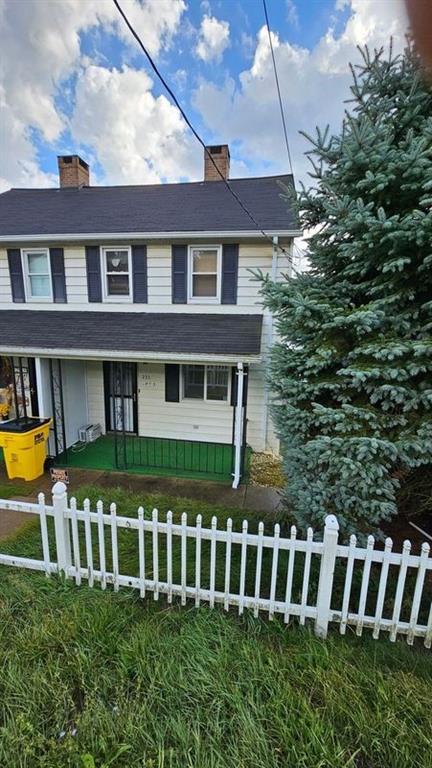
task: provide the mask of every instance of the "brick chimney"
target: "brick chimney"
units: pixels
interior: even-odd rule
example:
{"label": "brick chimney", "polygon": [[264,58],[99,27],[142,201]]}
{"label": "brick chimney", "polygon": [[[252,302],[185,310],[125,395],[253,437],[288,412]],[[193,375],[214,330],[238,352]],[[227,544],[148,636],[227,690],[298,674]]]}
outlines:
{"label": "brick chimney", "polygon": [[60,188],[71,187],[79,188],[85,186],[89,186],[90,182],[90,176],[89,165],[77,155],[69,155],[65,156],[58,156],[58,163]]}
{"label": "brick chimney", "polygon": [[[225,179],[229,179],[230,163],[230,156],[229,147],[226,143],[225,145],[217,145],[207,146],[206,148],[223,177]],[[205,151],[204,156],[204,181],[219,181],[222,179]]]}

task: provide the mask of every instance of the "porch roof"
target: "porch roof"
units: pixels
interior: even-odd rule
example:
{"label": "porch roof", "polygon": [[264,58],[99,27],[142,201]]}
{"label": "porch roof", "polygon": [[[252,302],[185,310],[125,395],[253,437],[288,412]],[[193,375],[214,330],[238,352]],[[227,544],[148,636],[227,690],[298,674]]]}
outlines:
{"label": "porch roof", "polygon": [[0,310],[0,354],[13,354],[94,359],[107,359],[224,360],[258,360],[260,355],[262,316],[257,314],[162,313],[150,312],[86,311],[60,310]]}

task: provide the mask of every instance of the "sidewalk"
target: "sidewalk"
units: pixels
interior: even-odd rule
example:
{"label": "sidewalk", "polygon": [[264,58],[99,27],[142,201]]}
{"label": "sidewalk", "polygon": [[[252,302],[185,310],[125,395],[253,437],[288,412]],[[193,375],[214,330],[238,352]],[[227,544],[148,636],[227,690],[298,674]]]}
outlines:
{"label": "sidewalk", "polygon": [[[69,469],[69,483],[68,492],[71,496],[80,486],[93,485],[105,488],[119,487],[138,493],[161,493],[166,495],[187,498],[237,509],[241,509],[246,512],[261,512],[263,518],[275,514],[280,505],[280,493],[278,489],[242,484],[236,491],[227,485],[216,482],[178,478],[139,475],[109,471],[81,469]],[[20,480],[9,481],[4,471],[4,467],[0,467],[0,485],[13,488],[18,487],[20,500],[24,495],[28,501],[37,501],[37,493],[44,492],[49,504],[52,485],[49,471],[36,480],[26,483]],[[29,519],[29,515],[0,510],[0,538],[16,530],[22,523]]]}

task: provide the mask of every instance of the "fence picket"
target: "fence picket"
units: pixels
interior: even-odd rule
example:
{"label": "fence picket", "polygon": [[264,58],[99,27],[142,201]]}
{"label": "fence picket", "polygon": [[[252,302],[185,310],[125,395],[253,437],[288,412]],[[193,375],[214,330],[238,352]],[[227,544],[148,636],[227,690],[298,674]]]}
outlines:
{"label": "fence picket", "polygon": [[349,541],[349,548],[346,571],[341,613],[340,634],[344,635],[346,632],[347,623],[349,608],[349,604],[351,593],[352,582],[355,559],[355,552],[357,544],[356,536],[352,534]]}
{"label": "fence picket", "polygon": [[91,531],[90,508],[90,501],[87,497],[83,503],[84,514],[85,538],[88,583],[89,587],[93,587],[94,583],[93,566],[92,534]]}
{"label": "fence picket", "polygon": [[42,547],[46,578],[50,576],[50,555],[48,534],[46,518],[45,501],[45,495],[39,492],[38,497],[40,524]]}
{"label": "fence picket", "polygon": [[158,548],[158,511],[155,507],[152,512],[152,534],[153,556],[153,597],[156,602],[159,597],[159,571]]}
{"label": "fence picket", "polygon": [[113,579],[113,586],[116,593],[119,589],[119,584],[118,580],[119,572],[118,547],[117,527],[116,504],[112,502],[110,506],[111,528],[111,543],[112,557]]}
{"label": "fence picket", "polygon": [[311,562],[312,550],[313,530],[309,527],[307,530],[307,541],[305,558],[303,579],[301,600],[300,613],[300,624],[305,625],[307,601],[309,584]]}
{"label": "fence picket", "polygon": [[202,516],[201,514],[198,514],[196,520],[196,537],[195,560],[195,604],[197,608],[200,604],[200,588],[201,566],[201,538]]}
{"label": "fence picket", "polygon": [[254,601],[255,599],[254,608],[254,616],[257,617],[259,612],[259,604],[261,581],[262,559],[263,540],[264,532],[264,524],[260,521],[258,528],[258,539],[256,553],[256,565],[255,584]]}
{"label": "fence picket", "polygon": [[216,561],[216,539],[217,523],[217,519],[214,515],[211,520],[211,527],[210,560],[210,607],[214,608],[215,596],[215,583]]}
{"label": "fence picket", "polygon": [[243,520],[242,527],[241,552],[240,573],[239,596],[239,615],[243,614],[244,607],[245,585],[246,568],[247,550],[248,522],[247,520]]}
{"label": "fence picket", "polygon": [[426,648],[430,649],[432,644],[432,601],[431,603],[426,632],[425,636],[424,645]]}
{"label": "fence picket", "polygon": [[186,584],[187,562],[187,514],[183,513],[181,517],[181,604],[184,605],[186,604]]}
{"label": "fence picket", "polygon": [[228,518],[227,522],[226,543],[225,571],[225,585],[224,606],[224,610],[227,611],[229,610],[230,579],[231,561],[232,533],[232,519]]}
{"label": "fence picket", "polygon": [[274,614],[274,605],[276,589],[277,578],[278,562],[279,544],[280,532],[280,526],[277,522],[274,527],[274,541],[272,563],[271,578],[269,603],[269,619],[273,618]]}
{"label": "fence picket", "polygon": [[357,626],[356,627],[356,633],[359,637],[362,634],[366,603],[369,585],[371,565],[375,541],[373,536],[368,536],[366,552],[363,570],[360,594],[359,602]]}
{"label": "fence picket", "polygon": [[172,522],[173,516],[172,511],[168,511],[167,514],[167,585],[168,589],[167,596],[168,603],[171,604],[172,602]]}
{"label": "fence picket", "polygon": [[144,510],[141,505],[138,509],[138,537],[139,559],[139,570],[140,592],[140,597],[143,598],[145,597],[145,551],[144,528]]}
{"label": "fence picket", "polygon": [[77,505],[76,498],[72,497],[70,500],[71,522],[72,540],[73,558],[75,569],[75,580],[77,585],[81,585],[81,570],[80,553],[78,529],[77,512]]}
{"label": "fence picket", "polygon": [[396,640],[401,609],[404,589],[407,571],[407,563],[411,548],[411,542],[408,540],[404,540],[401,561],[397,583],[394,607],[392,618],[392,625],[390,633],[390,641],[395,642]]}
{"label": "fence picket", "polygon": [[426,566],[429,555],[430,547],[428,543],[423,543],[422,545],[419,565],[417,575],[409,623],[409,628],[407,636],[407,642],[410,646],[414,643],[415,629],[419,613],[426,571]]}
{"label": "fence picket", "polygon": [[391,538],[387,537],[385,543],[378,591],[375,615],[375,623],[373,633],[373,638],[378,640],[380,629],[384,603],[390,563],[390,559],[393,543]]}
{"label": "fence picket", "polygon": [[101,577],[101,587],[104,591],[106,588],[106,565],[105,546],[104,531],[103,508],[103,503],[100,499],[97,503],[98,529],[99,560],[100,565]]}
{"label": "fence picket", "polygon": [[294,569],[295,551],[295,546],[297,530],[293,524],[290,530],[290,543],[286,585],[285,602],[284,622],[288,624],[290,617],[290,612],[292,596],[292,590]]}
{"label": "fence picket", "polygon": [[[432,605],[428,610],[427,624],[419,623],[420,610],[426,598],[424,591],[432,571],[430,544],[423,544],[419,555],[411,553],[411,543],[405,540],[401,554],[393,551],[392,539],[386,538],[384,550],[375,549],[374,537],[369,536],[366,548],[358,547],[356,537],[352,534],[348,546],[338,542],[338,520],[332,514],[326,517],[323,541],[314,541],[312,528],[308,528],[306,539],[298,539],[295,526],[291,527],[289,538],[281,537],[279,525],[275,523],[273,536],[264,534],[264,523],[259,522],[257,535],[249,533],[247,520],[243,520],[241,533],[233,530],[232,518],[228,518],[225,530],[218,530],[216,517],[212,518],[210,528],[202,528],[202,515],[197,516],[195,525],[188,525],[186,513],[181,514],[181,524],[173,523],[173,513],[168,511],[165,522],[159,522],[157,509],[153,509],[151,519],[145,520],[144,509],[140,506],[137,517],[117,516],[115,503],[111,505],[106,515],[101,500],[92,513],[88,498],[80,511],[74,498],[68,503],[65,484],[57,483],[53,490],[53,505],[47,507],[43,494],[38,494],[38,503],[0,500],[0,507],[39,515],[43,560],[0,553],[0,564],[45,572],[58,571],[80,583],[84,573],[91,588],[98,580],[103,590],[111,581],[116,592],[121,585],[138,589],[142,598],[150,588],[156,601],[160,592],[167,594],[169,604],[177,594],[183,605],[192,598],[198,607],[203,600],[213,607],[218,601],[227,612],[231,605],[238,605],[239,615],[248,607],[258,617],[260,610],[268,611],[269,620],[277,613],[282,613],[286,624],[293,615],[303,624],[309,619],[315,620],[315,633],[325,639],[329,622],[340,621],[340,633],[344,634],[349,623],[355,625],[357,634],[361,635],[365,627],[372,629],[374,639],[385,629],[393,643],[399,633],[407,635],[407,644],[412,645],[415,637],[423,637],[426,649],[432,645]],[[118,531],[119,527],[138,531],[139,576],[119,573]],[[332,607],[335,568],[338,560],[346,560],[346,567],[341,610]],[[391,567],[399,569],[391,618],[383,617]],[[357,613],[349,612],[356,561],[363,564]],[[375,610],[367,610],[372,570],[381,565]],[[277,597],[279,573],[283,551],[288,552],[284,601]],[[57,563],[51,562],[47,517],[54,518]],[[193,545],[188,546],[188,539],[195,539],[195,582],[188,587],[188,559]],[[304,557],[299,598],[293,583],[297,551]],[[239,585],[232,583],[233,546],[240,547]],[[105,526],[111,529],[112,572],[107,572]],[[321,557],[318,583],[310,587],[313,554]],[[159,572],[159,545],[162,541],[166,549],[166,582]],[[99,565],[95,570],[93,560],[92,525],[97,525]],[[218,544],[225,547],[224,572],[220,585],[217,564]],[[180,580],[177,576],[177,560],[173,560],[173,535],[180,538]],[[84,523],[86,568],[82,567],[83,554],[80,550],[80,522]],[[255,564],[251,587],[246,588],[248,554]],[[146,580],[146,542],[148,556],[152,556],[153,580]],[[413,594],[407,587],[408,568],[416,572]],[[209,567],[209,588],[201,588],[202,568]],[[269,569],[263,570],[264,550],[268,552]],[[203,564],[202,541],[210,543]],[[317,585],[316,602],[309,603]],[[401,616],[403,607],[409,617]],[[373,577],[373,588],[378,580]]]}

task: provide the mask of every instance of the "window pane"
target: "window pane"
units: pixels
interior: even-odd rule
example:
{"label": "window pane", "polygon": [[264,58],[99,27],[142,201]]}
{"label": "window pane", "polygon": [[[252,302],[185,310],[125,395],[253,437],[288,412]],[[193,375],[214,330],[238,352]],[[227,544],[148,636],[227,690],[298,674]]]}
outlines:
{"label": "window pane", "polygon": [[210,400],[227,401],[228,397],[229,367],[224,366],[207,366],[207,399]]}
{"label": "window pane", "polygon": [[183,379],[184,383],[183,394],[185,398],[204,399],[204,366],[197,366],[183,366]]}
{"label": "window pane", "polygon": [[48,259],[47,254],[43,253],[33,253],[27,255],[28,261],[28,268],[29,274],[49,274],[48,263]]}
{"label": "window pane", "polygon": [[217,297],[217,275],[193,275],[193,297]]}
{"label": "window pane", "polygon": [[193,272],[217,272],[217,251],[201,250],[193,250]]}
{"label": "window pane", "polygon": [[119,250],[117,251],[106,251],[107,272],[128,272],[128,252]]}
{"label": "window pane", "polygon": [[108,295],[113,296],[120,296],[129,295],[129,278],[127,274],[117,275],[107,275],[107,281]]}
{"label": "window pane", "polygon": [[50,281],[48,276],[29,276],[30,283],[31,297],[51,297]]}

